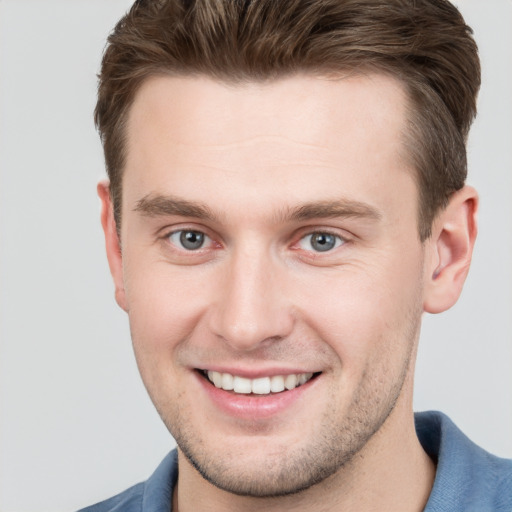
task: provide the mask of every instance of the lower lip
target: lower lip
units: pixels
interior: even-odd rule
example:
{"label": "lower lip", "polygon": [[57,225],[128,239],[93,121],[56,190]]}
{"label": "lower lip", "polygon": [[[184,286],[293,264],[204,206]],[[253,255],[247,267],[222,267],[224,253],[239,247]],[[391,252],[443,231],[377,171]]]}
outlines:
{"label": "lower lip", "polygon": [[213,403],[223,412],[235,418],[252,420],[265,419],[281,413],[289,408],[303,396],[315,383],[318,379],[318,377],[312,379],[306,383],[297,387],[292,390],[266,395],[242,394],[238,394],[217,388],[205,378],[197,373],[197,378],[205,391]]}

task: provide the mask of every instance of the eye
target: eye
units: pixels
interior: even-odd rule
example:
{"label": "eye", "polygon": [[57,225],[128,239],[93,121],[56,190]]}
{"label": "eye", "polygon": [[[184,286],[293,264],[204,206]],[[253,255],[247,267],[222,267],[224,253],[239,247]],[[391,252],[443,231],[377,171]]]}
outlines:
{"label": "eye", "polygon": [[299,242],[300,248],[305,250],[319,252],[327,252],[342,245],[344,241],[341,237],[327,232],[314,232],[303,237]]}
{"label": "eye", "polygon": [[176,246],[184,249],[188,251],[195,251],[203,248],[206,243],[212,241],[209,237],[203,233],[199,231],[189,230],[180,230],[174,232],[169,235],[169,239],[172,244]]}

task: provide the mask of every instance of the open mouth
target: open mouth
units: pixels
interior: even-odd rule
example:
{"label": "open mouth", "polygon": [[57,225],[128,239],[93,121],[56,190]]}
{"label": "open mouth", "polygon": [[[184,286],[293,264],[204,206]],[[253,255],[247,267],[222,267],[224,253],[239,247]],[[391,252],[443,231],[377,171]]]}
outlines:
{"label": "open mouth", "polygon": [[277,375],[252,379],[226,373],[209,370],[198,370],[204,377],[217,388],[241,394],[267,395],[292,390],[304,384],[317,377],[320,373],[304,373],[281,375]]}

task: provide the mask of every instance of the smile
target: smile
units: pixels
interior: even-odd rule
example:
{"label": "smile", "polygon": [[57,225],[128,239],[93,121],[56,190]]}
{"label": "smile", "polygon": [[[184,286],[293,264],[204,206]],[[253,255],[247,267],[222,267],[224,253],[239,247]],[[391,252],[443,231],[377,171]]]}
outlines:
{"label": "smile", "polygon": [[267,395],[271,393],[279,393],[287,390],[291,390],[304,384],[313,378],[317,374],[309,373],[303,373],[283,375],[278,375],[251,379],[227,373],[222,373],[210,370],[209,371],[203,370],[205,377],[217,388],[241,394],[248,394]]}

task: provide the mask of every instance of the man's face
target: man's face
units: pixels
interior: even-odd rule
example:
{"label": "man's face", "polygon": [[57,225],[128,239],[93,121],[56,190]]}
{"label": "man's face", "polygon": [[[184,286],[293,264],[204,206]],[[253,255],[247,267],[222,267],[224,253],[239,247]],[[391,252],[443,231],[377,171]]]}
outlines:
{"label": "man's face", "polygon": [[200,78],[153,77],[139,90],[129,116],[126,167],[124,173],[121,235],[123,268],[118,301],[128,311],[137,363],[151,398],[182,452],[211,483],[234,493],[254,495],[279,495],[306,488],[333,473],[363,449],[385,421],[402,421],[410,404],[410,374],[422,309],[423,251],[417,232],[417,193],[413,173],[402,154],[401,133],[405,126],[405,95],[399,84],[390,78],[375,75],[335,80],[298,76],[268,83],[231,86]]}

